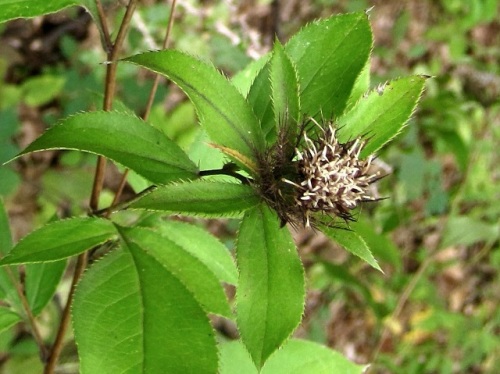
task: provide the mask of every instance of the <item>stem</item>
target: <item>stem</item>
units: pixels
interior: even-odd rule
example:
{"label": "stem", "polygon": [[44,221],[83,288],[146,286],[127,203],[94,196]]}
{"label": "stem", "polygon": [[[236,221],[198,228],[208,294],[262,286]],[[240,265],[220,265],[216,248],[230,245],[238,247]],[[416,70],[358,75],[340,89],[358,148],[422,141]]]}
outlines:
{"label": "stem", "polygon": [[110,215],[110,214],[119,210],[125,209],[131,204],[139,199],[145,195],[151,192],[157,188],[157,186],[153,185],[152,185],[140,192],[130,199],[110,206],[106,208],[98,210],[93,213],[93,215],[98,216],[104,216],[106,217]]}
{"label": "stem", "polygon": [[36,325],[36,322],[32,312],[25,294],[20,284],[13,273],[11,268],[6,265],[5,269],[8,276],[15,287],[17,293],[19,297],[27,317],[31,330],[39,349],[42,362],[46,361],[48,356],[48,352],[44,344],[43,340],[39,331]]}
{"label": "stem", "polygon": [[[108,54],[108,62],[106,72],[105,92],[104,93],[103,109],[107,111],[111,110],[116,86],[116,77],[117,63],[116,63],[119,50],[123,42],[134,11],[136,6],[136,0],[130,0],[113,46]],[[98,209],[98,202],[103,186],[104,176],[106,165],[106,159],[100,155],[98,157],[94,180],[90,202],[90,208],[93,212]]]}
{"label": "stem", "polygon": [[[142,117],[146,121],[149,117],[152,106],[159,82],[161,78],[160,74],[156,74],[153,84],[146,106],[145,111]],[[162,46],[162,49],[166,49],[168,45],[171,31],[173,25],[174,15],[176,4],[176,0],[173,0],[169,17],[169,20],[165,35]]]}
{"label": "stem", "polygon": [[97,10],[99,19],[98,20],[99,24],[100,24],[103,34],[102,36],[103,40],[103,47],[107,54],[112,50],[113,46],[110,36],[109,29],[106,20],[104,10],[102,4],[100,0],[95,0]]}
{"label": "stem", "polygon": [[225,175],[230,176],[239,180],[244,184],[248,184],[250,183],[250,179],[246,177],[231,170],[230,170],[223,168],[222,169],[218,169],[206,170],[199,171],[198,175],[201,177],[205,176],[220,175]]}
{"label": "stem", "polygon": [[[76,286],[87,265],[88,259],[88,251],[78,256],[71,287],[55,340],[47,363],[44,370],[44,374],[53,374],[63,347],[64,339],[71,317],[71,307]],[[107,51],[108,59],[108,64],[106,70],[106,76],[103,109],[107,111],[111,110],[115,91],[116,83],[117,56],[123,43],[134,11],[136,7],[137,0],[130,0],[121,24],[115,41],[110,51]],[[106,163],[106,159],[100,156],[98,158],[90,201],[90,208],[92,212],[97,211],[100,194],[102,190]],[[104,13],[99,0],[96,3],[98,9],[101,25],[103,25],[103,31],[106,34],[107,27],[104,19]]]}
{"label": "stem", "polygon": [[87,252],[86,252],[78,256],[71,286],[61,321],[53,347],[48,361],[44,370],[44,374],[53,374],[63,347],[64,339],[71,317],[71,307],[76,286],[87,265]]}
{"label": "stem", "polygon": [[[146,122],[150,114],[161,76],[158,74],[156,74],[146,105],[144,113],[142,117]],[[170,12],[169,20],[164,39],[162,45],[162,50],[167,48],[173,24],[175,8],[176,6],[176,0],[173,0]],[[123,174],[120,181],[119,187],[115,195],[111,206],[115,206],[118,202],[121,196],[127,180],[129,170],[127,168]],[[108,216],[111,214],[111,210],[105,215]]]}

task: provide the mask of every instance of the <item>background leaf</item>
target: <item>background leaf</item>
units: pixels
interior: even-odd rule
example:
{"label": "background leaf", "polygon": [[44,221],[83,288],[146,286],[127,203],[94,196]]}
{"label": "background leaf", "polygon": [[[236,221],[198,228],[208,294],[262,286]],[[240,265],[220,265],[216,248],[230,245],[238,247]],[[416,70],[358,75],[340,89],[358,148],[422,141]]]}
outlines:
{"label": "background leaf", "polygon": [[104,242],[116,238],[117,234],[113,224],[108,220],[97,218],[71,218],[48,224],[29,234],[24,238],[0,261],[0,265],[43,262],[47,262],[59,260],[76,255]]}
{"label": "background leaf", "polygon": [[500,238],[500,227],[496,224],[490,224],[471,217],[461,216],[454,217],[450,217],[447,223],[441,246],[443,248],[454,245],[470,245],[482,241],[491,243],[494,242]]}
{"label": "background leaf", "polygon": [[367,136],[368,142],[361,153],[361,157],[365,157],[375,152],[399,133],[412,115],[415,109],[423,90],[426,77],[422,76],[411,76],[391,81],[382,86],[373,90],[365,97],[360,100],[351,110],[338,119],[337,126],[342,129],[339,133],[340,140],[344,142],[360,136]]}
{"label": "background leaf", "polygon": [[24,284],[27,301],[34,316],[37,316],[52,298],[60,281],[66,267],[67,262],[66,260],[62,260],[48,263],[28,264],[25,268],[25,280]]}
{"label": "background leaf", "polygon": [[189,215],[196,215],[208,217],[219,217],[240,216],[241,212],[258,204],[259,199],[251,187],[246,185],[224,182],[198,180],[192,182],[171,184],[157,188],[156,190],[130,205],[130,208],[164,211]]}
{"label": "background leaf", "polygon": [[149,125],[140,119],[127,113],[98,111],[82,113],[66,118],[59,124],[49,129],[26,148],[19,156],[28,153],[50,149],[72,149],[99,154],[111,159],[133,170],[154,183],[162,184],[181,179],[197,178],[197,167],[180,148],[160,131]]}
{"label": "background leaf", "polygon": [[382,271],[380,267],[370,251],[366,243],[356,232],[346,229],[341,229],[333,227],[321,226],[321,230],[323,233],[346,249],[346,250],[359,257],[377,270]]}
{"label": "background leaf", "polygon": [[265,361],[290,335],[300,322],[304,305],[304,277],[302,265],[289,231],[285,228],[280,228],[278,217],[263,204],[246,212],[241,224],[237,244],[237,262],[240,272],[237,291],[237,318],[238,326],[242,340],[249,351],[256,366],[261,367]]}
{"label": "background leaf", "polygon": [[129,229],[121,228],[120,230],[125,239],[128,244],[133,243],[142,250],[161,264],[164,268],[181,282],[195,297],[207,312],[218,314],[230,318],[232,314],[224,291],[219,281],[215,276],[199,259],[165,236],[146,228],[137,228]]}
{"label": "background leaf", "polygon": [[4,255],[8,253],[11,249],[13,244],[12,243],[12,239],[10,230],[9,225],[8,216],[5,207],[4,203],[3,198],[0,197],[0,255]]}
{"label": "background leaf", "polygon": [[[13,282],[12,275],[17,279],[18,275],[17,269],[13,267],[9,269],[5,268],[0,268],[0,299],[12,306],[14,310],[21,313],[23,309],[22,304]],[[12,248],[12,241],[7,212],[2,198],[0,198],[0,255],[5,256]],[[10,317],[6,316],[4,321],[11,321]],[[11,271],[11,275],[7,272]]]}
{"label": "background leaf", "polygon": [[9,328],[15,324],[21,321],[21,317],[16,313],[7,308],[3,307],[0,307],[0,333]]}
{"label": "background leaf", "polygon": [[372,35],[366,13],[352,13],[341,15],[337,15],[327,19],[314,22],[306,26],[291,38],[284,48],[294,63],[298,72],[302,112],[307,115],[317,117],[320,113],[327,119],[338,116],[344,111],[354,85],[357,78],[368,60],[372,46]]}
{"label": "background leaf", "polygon": [[326,347],[313,342],[296,339],[292,339],[281,349],[274,354],[266,363],[261,372],[263,374],[329,374],[333,373],[352,374],[362,374],[366,369],[367,365],[358,365],[353,363],[348,360],[341,354]]}
{"label": "background leaf", "polygon": [[[193,57],[175,50],[164,50],[164,51],[144,53],[130,57],[124,60],[134,63],[166,76],[178,85],[191,99],[197,110],[200,122],[214,142],[220,145],[237,151],[251,161],[256,161],[256,152],[262,151],[264,147],[264,141],[258,120],[250,107],[243,97],[234,86],[213,67]],[[242,165],[239,160],[232,158],[236,161],[248,171],[247,165]]]}

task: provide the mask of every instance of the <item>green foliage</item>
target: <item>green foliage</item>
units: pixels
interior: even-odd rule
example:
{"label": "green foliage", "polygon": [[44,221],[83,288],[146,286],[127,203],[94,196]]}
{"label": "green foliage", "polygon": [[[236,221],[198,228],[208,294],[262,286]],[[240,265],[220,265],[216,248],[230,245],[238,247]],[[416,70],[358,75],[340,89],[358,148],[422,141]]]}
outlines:
{"label": "green foliage", "polygon": [[156,189],[139,200],[131,204],[130,208],[144,209],[156,211],[164,211],[189,215],[195,215],[209,217],[225,217],[240,216],[242,211],[252,207],[258,203],[258,198],[255,193],[250,187],[243,185],[234,183],[200,180],[188,183],[179,183],[163,186]]}
{"label": "green foliage", "polygon": [[302,266],[289,232],[284,228],[279,229],[279,222],[276,216],[265,206],[260,206],[247,212],[241,223],[237,244],[237,262],[240,273],[236,297],[237,307],[237,320],[242,340],[249,351],[256,366],[260,368],[266,360],[290,335],[300,322],[304,306],[304,278]]}
{"label": "green foliage", "polygon": [[78,254],[117,237],[115,228],[112,223],[108,220],[97,218],[72,218],[48,224],[37,230],[31,233],[22,240],[4,257],[0,261],[0,265],[46,262],[61,260]]}
{"label": "green foliage", "polygon": [[[421,74],[398,79],[370,91],[370,57],[373,39],[367,15],[363,12],[330,17],[305,26],[283,45],[277,40],[271,53],[248,65],[231,82],[210,63],[175,49],[135,54],[118,62],[134,79],[124,79],[124,101],[133,102],[137,65],[167,77],[187,95],[191,102],[177,115],[167,119],[158,114],[151,125],[135,116],[133,108],[117,100],[114,111],[86,111],[65,117],[34,141],[14,158],[45,150],[72,150],[99,155],[131,170],[135,194],[112,204],[113,196],[99,193],[99,177],[95,180],[92,198],[100,198],[105,209],[91,212],[89,217],[74,217],[41,225],[12,247],[6,214],[0,214],[1,261],[0,289],[7,304],[0,309],[0,331],[23,319],[36,329],[31,317],[43,314],[61,279],[68,258],[87,252],[91,262],[70,295],[73,325],[81,373],[235,373],[321,373],[325,372],[360,373],[365,369],[322,345],[290,338],[301,322],[305,304],[305,271],[282,210],[298,211],[300,203],[288,198],[286,187],[273,191],[274,183],[301,188],[299,180],[287,181],[289,174],[300,177],[295,147],[304,146],[304,134],[314,138],[326,120],[332,120],[341,133],[341,144],[362,137],[367,143],[361,154],[363,158],[381,149],[402,130],[414,112],[426,80]],[[377,270],[382,270],[369,247],[384,261],[400,268],[402,262],[391,242],[366,223],[350,224],[347,216],[326,218],[314,227]],[[25,81],[18,98],[30,106],[43,106],[55,99],[65,100],[65,86],[76,87],[84,80],[76,74],[51,72]],[[242,217],[235,247],[236,265],[228,248],[200,227],[172,220],[172,214],[217,218]],[[11,1],[0,21],[16,17],[29,17],[56,11],[76,2],[52,2],[50,6],[38,4],[27,11],[21,1]],[[386,311],[356,278],[336,265],[324,262],[325,271],[364,294],[365,301],[382,317]],[[235,322],[242,341],[231,343],[220,343],[208,315],[215,314]],[[58,186],[61,174],[45,176],[45,185],[79,198],[78,186],[89,187],[74,174],[66,186]],[[446,243],[453,244],[482,240],[495,229],[478,225],[480,234],[458,239],[453,227],[462,227],[453,220]],[[25,264],[24,293],[17,292],[18,273],[7,266]],[[75,166],[75,153],[66,153],[60,165]],[[237,287],[235,300],[228,299],[224,283]],[[95,3],[80,1],[98,21]],[[213,48],[237,55],[233,49],[216,41]],[[144,48],[132,33],[129,37],[132,50]],[[85,109],[87,98],[78,97],[74,110]],[[193,106],[203,132],[193,124]],[[309,129],[310,119],[322,124]],[[219,56],[223,66],[231,58]],[[71,44],[65,45],[70,56]]]}
{"label": "green foliage", "polygon": [[179,147],[159,131],[145,123],[136,117],[125,113],[114,112],[110,113],[100,112],[89,112],[75,115],[64,120],[58,125],[51,128],[23,151],[20,155],[32,152],[50,149],[72,149],[90,152],[105,156],[137,172],[141,175],[155,183],[164,184],[172,181],[197,177],[197,168]]}
{"label": "green foliage", "polygon": [[375,89],[364,97],[350,110],[339,118],[338,124],[341,129],[341,139],[344,141],[364,135],[369,137],[368,145],[363,150],[361,155],[365,157],[375,152],[400,132],[413,113],[424,87],[425,76],[414,76],[391,81]]}
{"label": "green foliage", "polygon": [[[216,372],[217,360],[215,341],[212,328],[202,308],[194,297],[178,278],[169,271],[162,262],[146,252],[142,246],[130,240],[125,236],[122,250],[116,250],[95,264],[86,274],[80,283],[75,298],[73,312],[75,335],[78,346],[82,373],[109,372]],[[88,313],[98,304],[100,313]]]}
{"label": "green foliage", "polygon": [[128,58],[125,60],[145,67],[166,76],[174,81],[189,96],[196,108],[202,125],[210,136],[228,156],[232,158],[248,171],[254,170],[256,152],[263,150],[264,145],[262,133],[258,120],[241,95],[215,68],[192,57],[174,50],[166,50],[158,52],[150,52]]}
{"label": "green foliage", "polygon": [[78,0],[56,0],[47,2],[20,0],[9,0],[1,2],[2,11],[0,14],[0,22],[4,22],[16,18],[24,18],[33,17],[49,13],[56,12],[66,7],[78,4]]}

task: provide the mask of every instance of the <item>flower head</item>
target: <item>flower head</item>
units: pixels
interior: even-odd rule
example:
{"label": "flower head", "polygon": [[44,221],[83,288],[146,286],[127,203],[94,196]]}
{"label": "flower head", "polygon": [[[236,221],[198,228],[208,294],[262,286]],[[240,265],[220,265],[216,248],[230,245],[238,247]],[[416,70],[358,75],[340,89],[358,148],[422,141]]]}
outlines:
{"label": "flower head", "polygon": [[261,192],[270,205],[276,210],[283,223],[289,222],[293,224],[300,222],[308,227],[321,214],[325,214],[334,218],[338,217],[346,221],[352,220],[351,211],[362,202],[377,200],[372,191],[371,184],[381,178],[379,172],[374,172],[372,166],[373,155],[368,156],[365,160],[360,158],[360,153],[366,143],[359,138],[342,144],[337,138],[337,132],[332,123],[327,123],[315,140],[310,139],[304,131],[302,146],[295,148],[295,153],[286,161],[287,146],[280,143],[280,138],[264,161],[264,168],[271,171],[266,175],[261,175],[260,186]]}

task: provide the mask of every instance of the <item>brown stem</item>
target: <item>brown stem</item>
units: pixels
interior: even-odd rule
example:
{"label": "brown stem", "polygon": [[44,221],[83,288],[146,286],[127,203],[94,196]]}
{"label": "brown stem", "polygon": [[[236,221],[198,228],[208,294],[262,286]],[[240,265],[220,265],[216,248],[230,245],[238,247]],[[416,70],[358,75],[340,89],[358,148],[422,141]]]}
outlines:
{"label": "brown stem", "polygon": [[[121,24],[115,41],[110,51],[107,52],[108,58],[108,63],[106,71],[106,76],[103,109],[107,111],[111,110],[115,91],[116,81],[116,77],[117,59],[119,51],[123,43],[134,11],[136,7],[137,0],[130,0]],[[63,347],[64,337],[71,318],[71,307],[77,283],[86,267],[88,260],[88,253],[82,253],[78,258],[74,272],[72,284],[65,307],[54,344],[53,344],[49,359],[45,367],[44,374],[53,374]],[[92,212],[98,210],[98,203],[103,184],[106,161],[103,157],[98,157],[91,197],[90,200],[90,208]],[[102,17],[101,24],[104,25],[104,14],[101,6],[100,17]]]}
{"label": "brown stem", "polygon": [[[153,103],[154,99],[161,77],[158,73],[155,77],[152,88],[150,92],[143,117],[145,121],[149,118],[150,113]],[[176,5],[176,0],[173,0],[170,13],[169,20],[165,35],[162,46],[162,49],[166,49],[168,45],[174,18],[174,14]]]}
{"label": "brown stem", "polygon": [[119,186],[113,199],[112,203],[106,211],[105,215],[103,216],[108,217],[109,217],[112,212],[112,208],[117,205],[126,184],[127,178],[129,171],[129,169],[125,169],[125,170],[121,178]]}
{"label": "brown stem", "polygon": [[[161,77],[159,74],[156,74],[146,105],[144,113],[142,117],[146,122],[149,117],[157,90]],[[169,20],[165,35],[162,46],[162,50],[167,48],[173,24],[175,7],[176,7],[176,0],[173,0],[170,12]],[[126,169],[121,178],[120,182],[119,187],[115,195],[111,206],[115,206],[118,202],[120,198],[127,180],[128,173],[128,169]],[[106,215],[107,217],[112,212],[109,210]]]}
{"label": "brown stem", "polygon": [[[121,24],[114,44],[111,50],[108,54],[105,88],[103,105],[103,109],[107,111],[111,110],[115,91],[116,83],[117,59],[119,51],[124,40],[134,11],[136,6],[136,0],[130,0],[125,14]],[[101,156],[99,155],[97,163],[90,203],[90,208],[93,212],[98,209],[98,200],[103,187],[104,176],[106,165],[106,160]]]}
{"label": "brown stem", "polygon": [[13,273],[11,268],[6,265],[5,269],[8,276],[15,287],[17,293],[21,302],[27,317],[31,330],[39,349],[42,362],[44,362],[47,360],[48,352],[44,344],[43,340],[39,331],[37,327],[35,319],[33,315],[27,299],[23,291],[22,287],[20,283]]}
{"label": "brown stem", "polygon": [[110,36],[108,25],[106,21],[105,14],[102,4],[100,0],[95,0],[97,10],[99,19],[98,20],[99,23],[101,27],[103,34],[102,36],[104,44],[103,46],[106,53],[110,53],[111,49],[112,51],[113,45]]}
{"label": "brown stem", "polygon": [[64,340],[71,317],[71,307],[76,286],[87,265],[87,252],[86,252],[78,256],[77,262],[76,264],[72,282],[65,307],[55,341],[53,345],[52,350],[44,370],[44,374],[53,374],[55,370],[60,354],[64,345]]}

